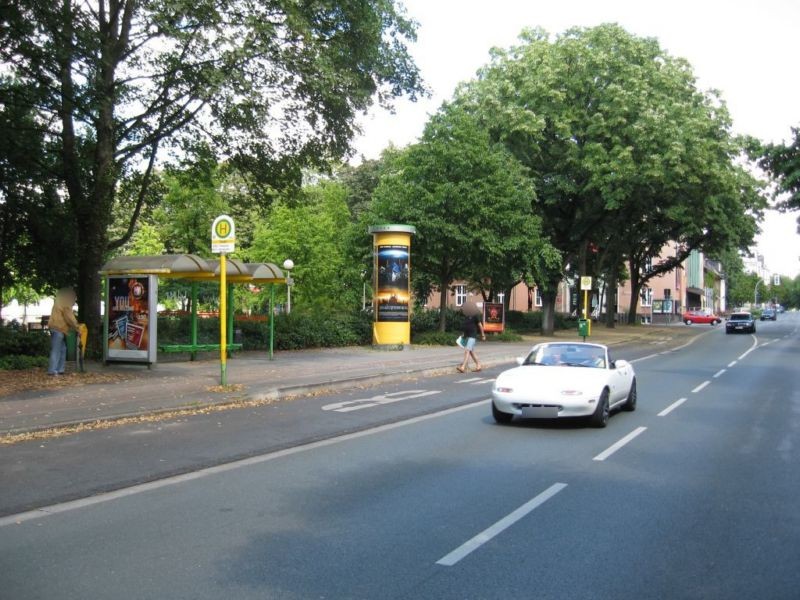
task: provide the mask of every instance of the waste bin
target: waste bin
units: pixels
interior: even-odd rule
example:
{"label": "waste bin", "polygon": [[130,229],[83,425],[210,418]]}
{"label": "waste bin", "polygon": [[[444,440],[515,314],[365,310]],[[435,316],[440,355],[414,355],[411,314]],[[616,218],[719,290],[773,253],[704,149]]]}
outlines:
{"label": "waste bin", "polygon": [[589,323],[587,319],[578,319],[578,335],[586,338],[589,334]]}
{"label": "waste bin", "polygon": [[66,335],[66,342],[67,350],[66,361],[75,361],[77,354],[77,335],[74,330],[70,330]]}

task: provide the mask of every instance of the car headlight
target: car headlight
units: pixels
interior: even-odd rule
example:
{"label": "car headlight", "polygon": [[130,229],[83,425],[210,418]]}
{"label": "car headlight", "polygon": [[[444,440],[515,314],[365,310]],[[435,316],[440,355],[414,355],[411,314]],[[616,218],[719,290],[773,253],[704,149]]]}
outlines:
{"label": "car headlight", "polygon": [[495,392],[496,391],[500,393],[509,393],[513,392],[513,388],[507,387],[499,386],[495,388]]}

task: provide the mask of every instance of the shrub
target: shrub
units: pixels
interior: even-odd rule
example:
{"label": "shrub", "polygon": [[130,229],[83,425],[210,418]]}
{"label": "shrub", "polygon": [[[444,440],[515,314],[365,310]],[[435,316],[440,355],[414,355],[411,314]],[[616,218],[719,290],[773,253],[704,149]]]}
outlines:
{"label": "shrub", "polygon": [[[412,313],[411,322],[411,329],[412,335],[425,332],[433,332],[438,330],[440,313],[439,309],[417,309]],[[463,311],[446,308],[446,331],[460,331],[464,316]]]}
{"label": "shrub", "polygon": [[488,334],[486,340],[492,342],[516,342],[523,341],[523,337],[511,329],[507,327],[504,332],[495,334]]}
{"label": "shrub", "polygon": [[21,370],[48,366],[48,357],[44,356],[14,355],[8,355],[0,357],[0,370]]}
{"label": "shrub", "polygon": [[15,328],[7,327],[0,327],[0,356],[20,355],[25,356],[48,356],[50,348],[50,337],[46,332],[38,331],[26,332]]}
{"label": "shrub", "polygon": [[[537,333],[541,331],[542,323],[542,311],[530,312],[508,311],[506,315],[506,325],[521,333]],[[564,313],[556,313],[554,321],[554,329],[570,329],[577,328],[577,318]]]}
{"label": "shrub", "polygon": [[427,331],[412,336],[412,343],[418,345],[433,345],[456,346],[456,341],[458,334],[454,332]]}

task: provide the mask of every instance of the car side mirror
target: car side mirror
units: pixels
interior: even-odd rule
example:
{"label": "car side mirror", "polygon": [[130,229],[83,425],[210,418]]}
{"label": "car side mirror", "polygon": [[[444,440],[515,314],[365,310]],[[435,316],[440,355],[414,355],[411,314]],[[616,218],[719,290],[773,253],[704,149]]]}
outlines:
{"label": "car side mirror", "polygon": [[517,356],[516,361],[519,366],[521,366],[523,365],[525,361],[525,357],[518,357]]}

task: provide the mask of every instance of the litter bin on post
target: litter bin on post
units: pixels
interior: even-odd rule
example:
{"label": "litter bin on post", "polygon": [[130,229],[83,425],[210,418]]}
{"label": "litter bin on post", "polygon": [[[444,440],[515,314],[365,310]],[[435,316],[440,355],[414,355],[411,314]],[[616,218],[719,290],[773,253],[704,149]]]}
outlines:
{"label": "litter bin on post", "polygon": [[589,333],[589,325],[587,319],[578,319],[578,335],[584,337],[584,342]]}
{"label": "litter bin on post", "polygon": [[66,335],[65,338],[67,350],[66,359],[68,361],[75,361],[77,356],[77,335],[74,330],[70,330]]}

